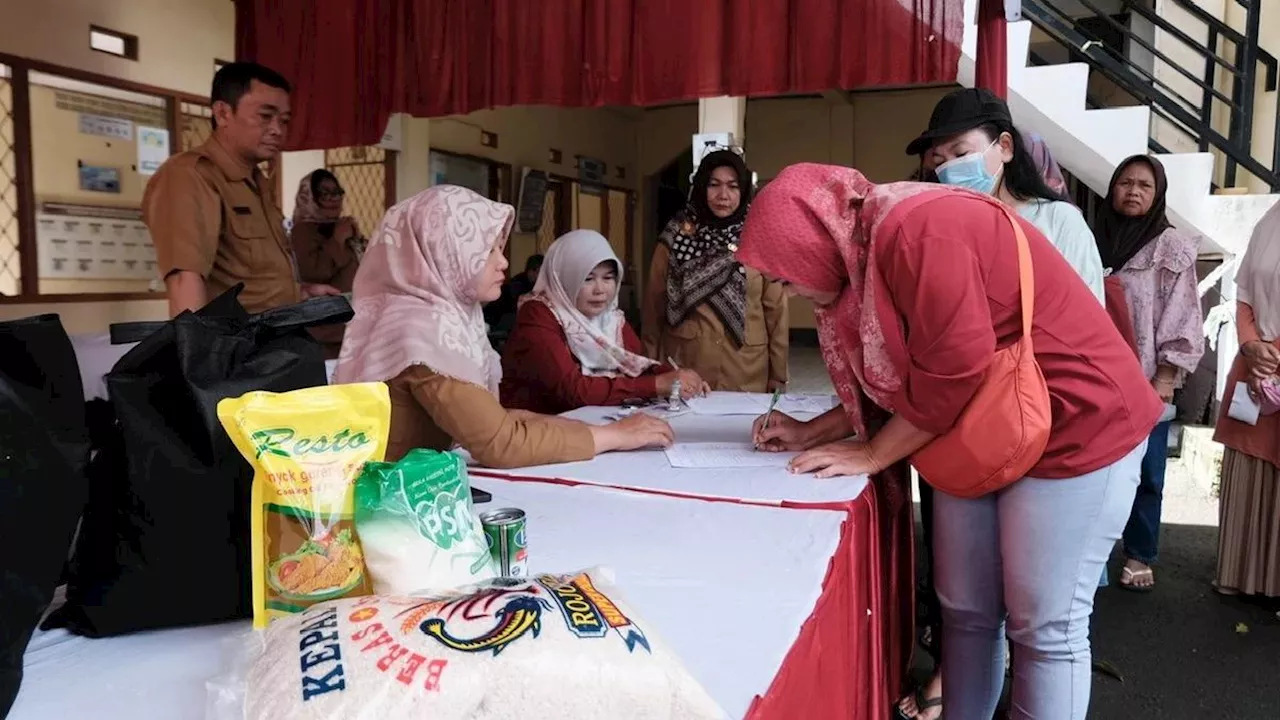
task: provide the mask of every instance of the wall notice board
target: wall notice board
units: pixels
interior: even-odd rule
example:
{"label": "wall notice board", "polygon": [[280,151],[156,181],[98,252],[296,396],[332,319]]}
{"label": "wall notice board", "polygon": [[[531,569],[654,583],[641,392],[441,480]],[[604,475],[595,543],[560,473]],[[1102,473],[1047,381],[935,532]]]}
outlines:
{"label": "wall notice board", "polygon": [[158,272],[154,249],[140,210],[44,202],[37,215],[37,238],[39,277],[63,279],[154,279]]}

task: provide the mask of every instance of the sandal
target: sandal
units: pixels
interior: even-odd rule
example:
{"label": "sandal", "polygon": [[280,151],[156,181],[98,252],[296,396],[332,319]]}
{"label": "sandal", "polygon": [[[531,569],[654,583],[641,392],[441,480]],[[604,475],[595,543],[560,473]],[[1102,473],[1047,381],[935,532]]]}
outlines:
{"label": "sandal", "polygon": [[913,693],[914,700],[916,705],[916,714],[913,716],[906,715],[901,708],[900,703],[894,705],[895,717],[898,720],[914,720],[926,711],[935,707],[939,707],[943,705],[943,697],[939,696],[934,698],[926,699],[923,694],[924,688],[919,686]]}
{"label": "sandal", "polygon": [[[1149,568],[1142,570],[1135,571],[1126,566],[1122,568],[1122,575],[1118,586],[1127,591],[1141,593],[1148,593],[1155,589],[1153,569]],[[1143,585],[1136,584],[1136,579],[1150,577],[1152,583]]]}

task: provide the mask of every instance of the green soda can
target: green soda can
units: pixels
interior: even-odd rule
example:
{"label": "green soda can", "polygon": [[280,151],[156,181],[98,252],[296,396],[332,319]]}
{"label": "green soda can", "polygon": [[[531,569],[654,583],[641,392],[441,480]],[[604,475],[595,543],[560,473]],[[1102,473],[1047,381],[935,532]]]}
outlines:
{"label": "green soda can", "polygon": [[503,577],[520,578],[527,576],[526,513],[518,508],[503,508],[482,513],[479,517],[488,542],[490,554],[497,563]]}

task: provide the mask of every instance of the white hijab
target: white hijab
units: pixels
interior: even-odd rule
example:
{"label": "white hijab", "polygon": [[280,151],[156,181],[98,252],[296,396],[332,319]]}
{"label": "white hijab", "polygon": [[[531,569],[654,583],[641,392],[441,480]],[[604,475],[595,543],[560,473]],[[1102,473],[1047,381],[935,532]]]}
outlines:
{"label": "white hijab", "polygon": [[1273,341],[1280,337],[1280,288],[1276,285],[1280,276],[1280,204],[1276,204],[1256,224],[1247,250],[1236,273],[1237,299],[1252,307],[1259,332],[1264,340]]}
{"label": "white hijab", "polygon": [[657,363],[650,359],[625,350],[623,332],[626,322],[623,312],[618,308],[617,291],[605,310],[594,318],[587,317],[576,306],[576,299],[586,279],[601,262],[612,261],[618,269],[617,281],[620,288],[622,280],[622,266],[607,239],[597,232],[589,230],[576,230],[559,237],[548,249],[530,300],[544,303],[550,308],[564,330],[570,350],[580,363],[585,375],[614,377],[621,375],[636,377]]}

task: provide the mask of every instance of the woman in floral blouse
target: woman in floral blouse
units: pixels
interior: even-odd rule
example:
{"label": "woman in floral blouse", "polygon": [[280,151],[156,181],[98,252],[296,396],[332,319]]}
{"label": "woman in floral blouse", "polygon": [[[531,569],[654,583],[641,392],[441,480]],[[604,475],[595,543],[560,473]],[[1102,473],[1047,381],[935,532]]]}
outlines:
{"label": "woman in floral blouse", "polygon": [[1141,481],[1122,540],[1126,561],[1119,584],[1127,590],[1150,591],[1155,585],[1151,564],[1157,559],[1162,499],[1174,391],[1183,384],[1187,375],[1195,370],[1204,351],[1201,308],[1197,288],[1196,262],[1199,236],[1173,227],[1165,216],[1167,183],[1163,165],[1151,156],[1137,155],[1124,160],[1114,173],[1104,207],[1100,208],[1094,231],[1105,272],[1120,279],[1132,319],[1139,358],[1146,376],[1167,405],[1163,419],[1153,430],[1142,465]]}

